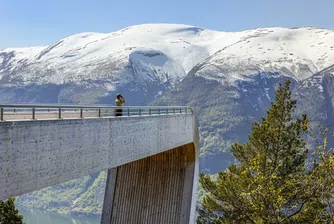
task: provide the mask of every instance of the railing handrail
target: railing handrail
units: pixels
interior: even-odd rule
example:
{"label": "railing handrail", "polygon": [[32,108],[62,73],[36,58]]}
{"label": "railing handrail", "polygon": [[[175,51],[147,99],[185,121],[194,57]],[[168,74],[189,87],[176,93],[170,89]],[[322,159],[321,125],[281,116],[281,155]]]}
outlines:
{"label": "railing handrail", "polygon": [[116,109],[120,108],[125,109],[129,108],[132,109],[147,109],[151,108],[153,109],[157,109],[161,108],[161,109],[186,108],[192,110],[191,107],[187,106],[121,106],[121,107],[110,105],[104,104],[106,105],[92,104],[0,104],[0,108],[39,108],[46,109],[50,108],[59,109],[67,109],[65,108],[72,109],[105,109],[109,108],[112,109]]}
{"label": "railing handrail", "polygon": [[107,112],[111,110],[115,112],[115,116],[131,116],[156,115],[179,114],[184,113],[189,114],[193,114],[192,108],[188,106],[123,106],[103,105],[81,104],[0,104],[0,121],[5,121],[5,115],[7,116],[11,114],[10,110],[14,110],[13,111],[12,115],[25,115],[27,109],[30,116],[30,119],[35,120],[37,119],[37,115],[43,113],[43,110],[47,110],[48,113],[55,110],[58,115],[58,119],[63,119],[62,113],[75,112],[79,110],[80,114],[79,118],[84,118],[84,110],[87,111],[98,110],[98,116],[93,117],[103,117],[103,113],[111,114]]}

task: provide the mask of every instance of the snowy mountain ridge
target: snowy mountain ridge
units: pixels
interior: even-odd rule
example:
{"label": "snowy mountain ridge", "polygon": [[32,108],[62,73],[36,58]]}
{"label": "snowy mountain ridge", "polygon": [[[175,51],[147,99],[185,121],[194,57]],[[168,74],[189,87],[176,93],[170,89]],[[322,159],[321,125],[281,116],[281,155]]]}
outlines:
{"label": "snowy mountain ridge", "polygon": [[290,77],[296,80],[303,80],[310,77],[315,74],[334,65],[334,31],[312,28],[284,29],[286,28],[270,28],[266,29],[258,29],[255,34],[249,35],[242,40],[220,50],[199,65],[196,72],[196,75],[205,77],[209,79],[225,81],[246,80],[259,73],[277,73],[280,75]]}
{"label": "snowy mountain ridge", "polygon": [[101,86],[107,90],[114,90],[119,85],[124,85],[133,81],[145,86],[148,82],[159,84],[167,84],[171,86],[183,79],[197,64],[198,70],[196,74],[209,79],[229,81],[244,80],[260,72],[272,72],[291,77],[297,80],[302,80],[333,65],[334,61],[334,31],[309,27],[296,29],[276,28],[264,28],[238,32],[222,32],[207,30],[193,26],[172,24],[146,24],[129,27],[109,34],[93,33],[81,33],[64,38],[49,46],[28,48],[11,48],[0,51],[0,86],[17,86],[33,84],[61,84],[72,83],[88,86]]}

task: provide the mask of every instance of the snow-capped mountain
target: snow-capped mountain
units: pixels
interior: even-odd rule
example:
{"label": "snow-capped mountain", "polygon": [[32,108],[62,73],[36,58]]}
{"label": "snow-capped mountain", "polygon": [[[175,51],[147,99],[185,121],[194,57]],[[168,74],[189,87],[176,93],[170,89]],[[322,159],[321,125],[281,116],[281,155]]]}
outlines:
{"label": "snow-capped mountain", "polygon": [[[56,84],[73,83],[88,83],[92,81],[102,80],[112,86],[116,82],[127,82],[128,75],[127,66],[138,65],[141,72],[135,74],[140,80],[157,79],[162,82],[169,80],[173,83],[183,78],[194,65],[202,61],[227,44],[234,42],[238,35],[225,41],[222,33],[184,25],[150,24],[130,27],[109,34],[89,33],[83,33],[67,37],[50,46],[34,48],[14,49],[6,49],[0,53],[0,63],[1,67],[0,74],[7,77],[6,81],[1,84],[13,85],[13,80],[19,80],[23,84],[35,83],[40,84],[52,83]],[[148,74],[153,71],[154,75]]]}
{"label": "snow-capped mountain", "polygon": [[[0,89],[4,88],[12,94],[1,98],[1,102],[13,100],[13,88],[33,86],[35,88],[45,86],[53,86],[59,97],[53,101],[63,102],[109,102],[108,96],[116,91],[126,92],[138,103],[143,104],[147,103],[179,82],[190,72],[209,80],[216,80],[222,82],[233,82],[237,80],[247,80],[257,74],[267,72],[271,74],[287,76],[297,80],[303,80],[323,70],[327,69],[334,64],[334,30],[310,28],[289,29],[279,28],[256,29],[240,32],[222,32],[207,30],[192,26],[171,24],[147,24],[129,27],[109,34],[93,33],[82,33],[64,38],[49,46],[28,48],[11,48],[0,51]],[[40,99],[27,99],[21,100],[36,101]],[[87,92],[94,97],[84,96]],[[142,102],[139,98],[149,99]]]}
{"label": "snow-capped mountain", "polygon": [[196,71],[197,75],[216,80],[224,81],[245,80],[249,79],[254,75],[265,72],[290,77],[296,80],[303,80],[310,77],[315,74],[334,65],[334,30],[328,30],[312,28],[284,29],[286,28],[269,28],[265,29],[259,29],[246,32],[247,33],[241,40],[218,51],[196,67]]}
{"label": "snow-capped mountain", "polygon": [[[86,101],[88,102],[95,101],[99,98],[107,97],[114,91],[124,91],[133,96],[138,104],[139,97],[153,99],[162,92],[170,88],[185,77],[187,73],[193,66],[202,61],[224,46],[235,41],[242,34],[226,34],[214,31],[205,30],[191,26],[166,24],[150,24],[130,27],[110,34],[88,33],[83,33],[67,37],[50,46],[30,48],[6,49],[0,52],[0,84],[2,88],[25,87],[33,85],[40,87],[44,85],[52,85],[64,89],[60,87],[71,85],[76,87],[75,92],[81,93],[85,90],[93,91],[94,99]],[[73,91],[68,89],[64,91],[58,89],[60,97],[55,101],[82,102],[78,97],[70,97],[68,92]],[[2,101],[10,101],[12,96],[2,98]],[[36,101],[42,99],[23,99],[30,101]]]}

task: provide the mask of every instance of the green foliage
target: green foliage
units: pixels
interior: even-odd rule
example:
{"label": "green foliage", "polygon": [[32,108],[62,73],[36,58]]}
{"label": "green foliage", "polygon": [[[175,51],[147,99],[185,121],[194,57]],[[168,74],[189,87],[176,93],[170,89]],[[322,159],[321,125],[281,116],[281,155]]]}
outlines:
{"label": "green foliage", "polygon": [[10,198],[6,201],[0,201],[0,224],[22,224],[23,222],[23,216],[19,214],[19,213],[14,204],[15,200],[14,198]]}
{"label": "green foliage", "polygon": [[313,169],[311,174],[313,178],[314,184],[318,186],[319,190],[318,191],[321,196],[320,200],[327,205],[326,213],[322,215],[324,220],[330,220],[329,223],[334,223],[334,148],[328,148],[328,138],[334,136],[334,133],[330,133],[328,128],[327,128],[319,134],[323,137],[323,141],[319,145],[314,153],[316,158],[317,158],[317,162],[315,162],[315,168]]}
{"label": "green foliage", "polygon": [[17,204],[24,207],[30,207],[55,212],[62,214],[66,214],[87,215],[96,216],[101,214],[103,202],[105,184],[106,180],[106,172],[104,171],[99,173],[95,173],[89,176],[70,181],[57,185],[33,192],[18,197]]}
{"label": "green foliage", "polygon": [[106,184],[107,172],[103,171],[99,173],[99,174],[94,180],[92,184],[88,187],[86,191],[81,194],[79,198],[76,199],[75,204],[72,208],[71,212],[72,214],[81,215],[97,215],[101,214],[103,204],[105,184]]}
{"label": "green foliage", "polygon": [[324,199],[328,199],[329,203],[333,202],[333,198],[329,191],[331,183],[323,187],[325,175],[321,164],[310,171],[306,170],[307,148],[303,137],[308,133],[309,121],[306,115],[296,119],[293,118],[293,113],[296,106],[296,101],[291,99],[290,81],[286,81],[285,85],[280,85],[276,92],[275,103],[271,103],[271,107],[267,112],[267,116],[262,118],[261,122],[253,123],[252,132],[249,136],[248,142],[240,144],[234,143],[231,150],[239,164],[231,164],[225,172],[221,172],[214,178],[202,173],[200,177],[200,183],[207,194],[202,198],[202,207],[199,211],[198,223],[307,223],[321,223],[330,219],[326,215],[328,209]]}

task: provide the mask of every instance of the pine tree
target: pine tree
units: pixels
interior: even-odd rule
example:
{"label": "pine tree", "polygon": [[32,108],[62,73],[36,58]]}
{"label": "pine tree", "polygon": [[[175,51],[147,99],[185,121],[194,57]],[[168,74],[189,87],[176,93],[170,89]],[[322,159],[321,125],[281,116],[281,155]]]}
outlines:
{"label": "pine tree", "polygon": [[290,81],[286,81],[285,85],[279,85],[275,95],[275,101],[260,122],[253,122],[252,132],[249,136],[249,141],[241,144],[235,143],[232,147],[231,151],[238,162],[229,166],[225,172],[219,172],[214,178],[201,173],[200,182],[207,194],[202,201],[202,207],[199,211],[198,223],[261,223],[265,224],[276,223],[317,223],[323,221],[323,215],[326,211],[326,206],[321,199],[319,187],[315,182],[316,176],[306,170],[305,165],[308,151],[303,136],[308,133],[309,121],[305,114],[300,118],[294,119],[293,114],[297,102],[291,98]]}
{"label": "pine tree", "polygon": [[318,142],[317,150],[313,153],[317,159],[315,162],[315,166],[311,174],[313,178],[314,184],[318,186],[319,189],[317,194],[322,195],[320,199],[323,203],[327,205],[326,211],[323,215],[323,220],[329,223],[334,223],[334,148],[330,148],[328,145],[328,137],[334,137],[334,133],[330,133],[328,127],[323,130],[320,134],[323,138],[322,143]]}
{"label": "pine tree", "polygon": [[15,207],[15,203],[14,205],[15,200],[14,198],[10,198],[6,201],[0,201],[0,224],[23,224],[23,216],[19,214],[17,209]]}

